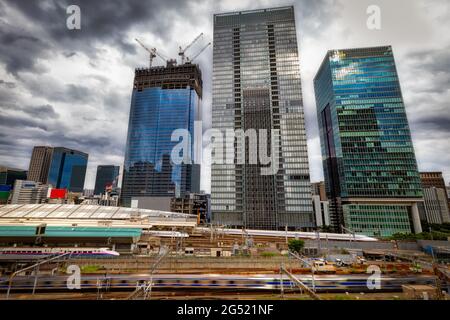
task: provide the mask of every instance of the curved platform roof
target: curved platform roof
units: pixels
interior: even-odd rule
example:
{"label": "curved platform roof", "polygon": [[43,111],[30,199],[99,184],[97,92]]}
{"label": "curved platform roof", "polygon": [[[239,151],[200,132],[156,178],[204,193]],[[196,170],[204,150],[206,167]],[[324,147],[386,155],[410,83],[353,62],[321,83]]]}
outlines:
{"label": "curved platform roof", "polygon": [[163,226],[196,226],[198,218],[194,215],[162,211],[145,209],[121,207],[113,207],[94,205],[49,204],[12,204],[0,206],[0,223],[15,221],[27,222],[25,221],[34,222],[39,221],[43,223],[60,221],[87,224],[107,222],[115,222],[124,225],[131,223],[139,222],[146,225]]}

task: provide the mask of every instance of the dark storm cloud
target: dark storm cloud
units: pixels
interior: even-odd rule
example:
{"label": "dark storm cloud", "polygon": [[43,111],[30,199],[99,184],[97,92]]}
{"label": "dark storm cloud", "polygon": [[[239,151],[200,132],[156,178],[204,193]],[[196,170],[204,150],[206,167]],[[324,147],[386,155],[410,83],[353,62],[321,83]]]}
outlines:
{"label": "dark storm cloud", "polygon": [[32,121],[36,121],[38,119],[55,119],[59,118],[59,114],[55,112],[54,107],[48,104],[44,105],[32,106],[23,106],[15,104],[16,105],[1,105],[4,110],[8,109],[9,110],[17,110],[22,112],[34,119],[36,119]]}
{"label": "dark storm cloud", "polygon": [[74,56],[78,54],[75,52],[64,52],[63,55],[67,58],[73,57]]}
{"label": "dark storm cloud", "polygon": [[[134,36],[146,40],[152,35],[160,52],[169,53],[177,42],[185,43],[196,36],[184,30],[178,40],[176,36],[180,25],[191,31],[196,26],[212,39],[212,13],[252,9],[290,5],[294,4],[295,8],[305,106],[309,148],[311,139],[317,140],[318,133],[314,99],[308,98],[315,93],[308,87],[312,80],[304,71],[306,65],[312,62],[303,56],[305,47],[317,46],[314,41],[319,40],[326,44],[328,39],[354,37],[350,31],[343,37],[340,27],[346,27],[346,23],[340,24],[336,30],[329,27],[342,16],[342,1],[332,0],[248,0],[244,1],[190,0],[49,0],[45,1],[21,0],[0,0],[0,73],[3,67],[8,75],[0,75],[0,103],[0,151],[1,161],[14,164],[17,159],[25,159],[26,165],[33,146],[38,144],[61,145],[88,152],[91,161],[119,161],[124,154],[132,81],[122,79],[128,67],[131,77],[135,64],[146,63],[145,54],[134,42]],[[447,134],[449,128],[448,117],[441,116],[450,107],[442,97],[449,88],[450,48],[442,50],[424,50],[411,53],[406,59],[412,63],[404,68],[419,79],[424,74],[429,75],[425,84],[415,87],[409,103],[416,114],[421,110],[427,110],[426,114],[412,117],[411,128],[423,134],[439,131]],[[211,127],[210,117],[211,95],[212,52],[206,51],[200,58],[203,75],[205,93],[202,105],[204,110],[204,130]],[[81,7],[81,30],[68,30],[66,26],[66,7],[72,3]],[[68,73],[60,73],[61,62],[69,68]],[[75,63],[80,63],[80,70],[73,71]],[[58,67],[52,65],[52,59],[57,59]],[[322,58],[325,52],[313,52]],[[406,63],[400,57],[398,65]],[[114,65],[104,68],[106,62]],[[439,81],[427,81],[431,78]],[[404,90],[405,97],[409,94]]]}
{"label": "dark storm cloud", "polygon": [[20,28],[17,28],[0,20],[0,43],[2,44],[0,47],[0,61],[6,65],[6,70],[15,76],[20,70],[34,71],[38,71],[36,57],[40,57],[43,58],[48,57],[50,48],[49,43],[29,34],[24,30]]}
{"label": "dark storm cloud", "polygon": [[94,95],[94,92],[92,91],[87,87],[82,86],[80,85],[70,84],[66,86],[66,91],[64,95],[59,97],[60,101],[75,102],[73,101],[82,102],[87,102],[92,101],[91,97],[89,96]]}
{"label": "dark storm cloud", "polygon": [[[188,1],[174,0],[153,0],[149,1],[135,0],[124,1],[120,0],[97,1],[85,0],[72,1],[72,0],[51,1],[5,0],[6,5],[19,11],[29,22],[37,27],[27,32],[16,27],[4,23],[0,32],[0,40],[2,44],[0,51],[1,61],[7,65],[7,70],[14,74],[22,70],[29,70],[33,68],[38,58],[53,46],[65,49],[64,53],[68,58],[80,51],[93,58],[98,53],[94,45],[101,43],[120,48],[122,52],[134,54],[136,50],[135,46],[129,44],[130,40],[126,36],[130,28],[141,25],[145,25],[148,32],[158,36],[162,39],[168,39],[173,26],[174,12],[181,17],[192,16],[189,11]],[[66,8],[73,3],[81,8],[81,30],[69,30],[66,26],[66,21],[69,16],[66,12]],[[44,34],[36,34],[39,30],[43,30]],[[44,43],[43,38],[47,39]]]}
{"label": "dark storm cloud", "polygon": [[48,104],[46,105],[37,106],[31,107],[32,106],[21,108],[21,110],[30,115],[36,117],[41,117],[50,118],[54,119],[59,117],[59,116],[51,105]]}
{"label": "dark storm cloud", "polygon": [[15,140],[12,139],[11,140],[9,136],[3,133],[0,133],[0,149],[2,145],[3,146],[12,146],[16,144]]}
{"label": "dark storm cloud", "polygon": [[430,82],[429,85],[422,88],[422,92],[437,93],[443,93],[450,89],[450,46],[439,49],[422,50],[409,53],[406,58],[411,60],[410,66],[416,71],[418,76],[422,76],[425,73],[429,73],[436,77],[436,81]]}
{"label": "dark storm cloud", "polygon": [[9,89],[12,89],[16,87],[15,83],[13,82],[8,82],[0,79],[0,85],[4,86]]}
{"label": "dark storm cloud", "polygon": [[408,57],[420,62],[417,66],[428,70],[432,72],[439,72],[446,71],[450,70],[450,46],[445,48],[440,49],[422,50],[410,53]]}
{"label": "dark storm cloud", "polygon": [[[414,51],[407,54],[402,62],[409,66],[408,73],[419,80],[417,85],[413,80],[409,84],[409,88],[404,92],[407,99],[407,108],[413,107],[414,112],[410,117],[412,130],[422,137],[427,137],[432,132],[437,132],[441,133],[442,143],[446,143],[446,138],[450,133],[450,105],[449,101],[450,97],[450,46],[439,49],[430,49]],[[435,143],[441,143],[440,140]]]}
{"label": "dark storm cloud", "polygon": [[16,128],[26,128],[24,127],[33,128],[37,128],[46,131],[48,126],[40,121],[38,120],[31,119],[20,116],[15,116],[7,115],[1,112],[0,117],[0,123],[1,123],[3,127]]}
{"label": "dark storm cloud", "polygon": [[91,88],[83,85],[71,83],[67,84],[62,84],[54,78],[49,76],[47,77],[36,77],[20,77],[21,82],[28,92],[29,92],[35,97],[42,97],[50,101],[55,102],[78,103],[93,103],[98,95],[98,90],[95,88]]}
{"label": "dark storm cloud", "polygon": [[[43,144],[55,146],[64,146],[84,151],[95,150],[100,153],[104,153],[113,151],[118,152],[124,147],[121,143],[118,143],[105,134],[102,134],[97,136],[87,133],[82,130],[75,131],[59,122],[53,122],[49,123],[49,118],[44,115],[46,114],[41,112],[39,117],[33,118],[28,118],[18,115],[5,114],[5,113],[0,114],[0,122],[3,128],[3,132],[0,136],[0,145],[4,145],[8,146],[16,144],[18,140],[23,140],[25,145],[23,145],[24,150],[31,150],[36,141],[42,141],[37,144]],[[51,106],[40,106],[47,111],[51,110]]]}
{"label": "dark storm cloud", "polygon": [[[450,115],[443,115],[445,114],[437,116],[431,115],[425,115],[419,119],[415,122],[415,127],[418,127],[421,131],[426,130],[431,130],[441,132],[445,132],[450,133]],[[450,112],[450,105],[449,107],[449,114]]]}

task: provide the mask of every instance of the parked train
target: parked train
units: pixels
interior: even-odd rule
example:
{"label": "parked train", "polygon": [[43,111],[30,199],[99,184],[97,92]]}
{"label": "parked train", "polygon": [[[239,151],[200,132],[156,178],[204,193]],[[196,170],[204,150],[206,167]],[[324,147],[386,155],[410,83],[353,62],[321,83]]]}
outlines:
{"label": "parked train", "polygon": [[56,256],[66,254],[70,254],[70,256],[79,257],[97,257],[101,256],[104,257],[108,257],[119,256],[119,253],[113,250],[106,248],[88,248],[66,247],[4,247],[0,249],[0,261],[3,260],[15,261],[20,260],[32,260],[46,258],[52,256]]}
{"label": "parked train", "polygon": [[[279,291],[282,283],[284,290],[298,290],[295,284],[284,275],[282,282],[279,276],[273,275],[256,275],[252,276],[236,275],[197,275],[155,274],[152,280],[153,289],[160,290],[168,289],[191,290],[233,290],[258,291],[262,290],[271,291]],[[360,275],[322,275],[315,277],[314,286],[317,292],[373,292],[402,291],[402,285],[409,284],[433,284],[435,279],[431,276],[381,277],[381,289],[369,290],[367,283],[368,276]],[[105,290],[135,290],[137,286],[148,285],[150,278],[149,274],[124,275],[82,275],[80,283],[81,290],[93,290],[101,288]],[[38,276],[36,286],[36,290],[49,291],[62,291],[67,290],[67,284],[68,276]],[[32,290],[34,283],[34,277],[18,276],[14,279],[12,290]],[[312,288],[313,284],[311,276],[297,275],[299,279],[308,286]],[[0,291],[8,289],[8,277],[0,277]]]}

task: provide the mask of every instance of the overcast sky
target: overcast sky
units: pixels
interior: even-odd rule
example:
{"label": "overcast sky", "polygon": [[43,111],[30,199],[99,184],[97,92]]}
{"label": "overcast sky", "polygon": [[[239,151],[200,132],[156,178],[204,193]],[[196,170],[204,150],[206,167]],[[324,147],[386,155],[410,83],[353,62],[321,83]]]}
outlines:
{"label": "overcast sky", "polygon": [[[310,164],[312,181],[320,181],[323,177],[312,80],[327,50],[392,44],[420,171],[443,171],[447,184],[450,180],[450,7],[448,0],[319,0],[275,1],[263,0],[195,1],[181,0],[147,1],[141,0],[64,1],[0,0],[0,164],[27,169],[33,145],[65,146],[89,153],[89,161],[85,187],[93,189],[97,164],[123,164],[134,67],[147,66],[148,55],[133,39],[137,37],[150,46],[154,46],[166,55],[176,57],[178,46],[186,44],[202,31],[206,37],[191,52],[196,52],[202,44],[212,40],[212,14],[217,13],[294,4],[295,8]],[[209,47],[197,60],[202,69],[204,83],[203,126],[206,130],[211,124],[212,47]],[[81,9],[81,30],[68,30],[66,26],[66,7],[76,3]],[[381,30],[369,30],[366,25],[368,16],[366,10],[369,5],[378,5],[381,10]],[[210,191],[210,171],[205,150],[205,162],[202,168],[202,189]]]}

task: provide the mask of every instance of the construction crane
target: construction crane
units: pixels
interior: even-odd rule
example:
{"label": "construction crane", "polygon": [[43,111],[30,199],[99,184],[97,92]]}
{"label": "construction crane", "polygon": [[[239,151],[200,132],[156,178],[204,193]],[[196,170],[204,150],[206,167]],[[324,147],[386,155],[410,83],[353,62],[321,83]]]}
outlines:
{"label": "construction crane", "polygon": [[152,65],[153,59],[157,56],[161,58],[162,60],[166,62],[167,60],[167,58],[159,53],[158,53],[156,48],[152,48],[150,49],[145,46],[141,41],[136,38],[135,39],[149,54],[149,66],[151,69]]}
{"label": "construction crane", "polygon": [[190,63],[195,59],[210,45],[211,45],[211,42],[208,43],[208,44],[203,47],[200,51],[191,58],[186,57],[187,59],[187,63]]}
{"label": "construction crane", "polygon": [[181,64],[184,64],[186,56],[185,55],[186,50],[187,50],[199,39],[203,36],[203,33],[200,33],[196,38],[183,49],[180,45],[179,48],[179,52],[178,54],[181,58]]}

